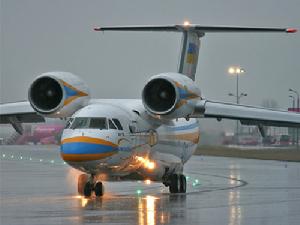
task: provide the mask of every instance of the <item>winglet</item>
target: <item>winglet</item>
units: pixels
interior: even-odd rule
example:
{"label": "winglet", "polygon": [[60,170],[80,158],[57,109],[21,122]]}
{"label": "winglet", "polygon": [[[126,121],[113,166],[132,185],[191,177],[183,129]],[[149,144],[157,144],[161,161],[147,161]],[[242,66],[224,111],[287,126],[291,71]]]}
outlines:
{"label": "winglet", "polygon": [[298,30],[294,28],[287,28],[286,31],[286,33],[296,33]]}

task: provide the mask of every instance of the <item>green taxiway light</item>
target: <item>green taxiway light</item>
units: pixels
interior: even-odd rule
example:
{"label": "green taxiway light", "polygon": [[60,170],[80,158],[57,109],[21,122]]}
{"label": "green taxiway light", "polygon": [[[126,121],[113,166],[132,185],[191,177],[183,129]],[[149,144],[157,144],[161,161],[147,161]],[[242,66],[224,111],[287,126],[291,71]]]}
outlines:
{"label": "green taxiway light", "polygon": [[[33,161],[37,160],[39,162],[45,162],[53,164],[57,163],[54,161],[56,160],[51,160],[47,161],[49,160],[39,159],[35,159],[31,157],[28,157],[20,155],[7,155],[3,153],[3,154],[0,155],[0,159],[2,155],[2,158],[10,158],[12,160],[24,160]],[[64,165],[68,164],[66,162],[62,162],[63,166]]]}
{"label": "green taxiway light", "polygon": [[138,195],[139,195],[143,192],[139,189],[136,191]]}

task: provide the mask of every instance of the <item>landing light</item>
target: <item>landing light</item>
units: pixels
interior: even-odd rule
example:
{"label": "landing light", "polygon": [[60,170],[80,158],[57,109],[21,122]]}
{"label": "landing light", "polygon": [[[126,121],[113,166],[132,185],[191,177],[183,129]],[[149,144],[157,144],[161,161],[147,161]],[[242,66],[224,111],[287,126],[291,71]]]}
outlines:
{"label": "landing light", "polygon": [[145,167],[151,170],[155,168],[155,166],[154,162],[149,162],[151,161],[147,162],[145,166],[147,166]]}
{"label": "landing light", "polygon": [[142,163],[145,168],[151,170],[155,169],[155,163],[146,158],[138,156],[135,157],[135,158]]}

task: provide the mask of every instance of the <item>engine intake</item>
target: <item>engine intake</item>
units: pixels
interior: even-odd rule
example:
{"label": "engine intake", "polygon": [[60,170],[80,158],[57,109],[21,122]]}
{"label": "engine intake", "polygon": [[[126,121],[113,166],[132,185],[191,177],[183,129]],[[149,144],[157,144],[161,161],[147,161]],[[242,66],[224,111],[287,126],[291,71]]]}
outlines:
{"label": "engine intake", "polygon": [[159,78],[150,81],[145,87],[143,93],[143,99],[149,110],[150,110],[154,113],[159,114],[165,114],[169,112],[175,106],[176,102],[176,90],[173,85],[172,83],[165,79]]}
{"label": "engine intake", "polygon": [[42,112],[52,113],[60,104],[63,98],[63,90],[59,82],[52,78],[45,76],[47,77],[42,77],[35,80],[31,86],[29,94],[29,99],[31,100],[31,104],[35,107],[34,108]]}
{"label": "engine intake", "polygon": [[88,89],[85,83],[81,79],[74,75],[70,73],[64,72],[51,72],[49,73],[45,73],[36,78],[29,88],[28,96],[30,104],[36,111],[45,116],[50,117],[67,117],[72,115],[76,111],[81,108],[85,106],[90,98]]}
{"label": "engine intake", "polygon": [[170,119],[183,117],[187,117],[193,113],[196,103],[201,97],[200,91],[192,80],[186,76],[181,74],[173,73],[164,73],[152,77],[145,86],[142,93],[142,97],[143,103],[147,111],[154,115],[159,115],[167,119]]}

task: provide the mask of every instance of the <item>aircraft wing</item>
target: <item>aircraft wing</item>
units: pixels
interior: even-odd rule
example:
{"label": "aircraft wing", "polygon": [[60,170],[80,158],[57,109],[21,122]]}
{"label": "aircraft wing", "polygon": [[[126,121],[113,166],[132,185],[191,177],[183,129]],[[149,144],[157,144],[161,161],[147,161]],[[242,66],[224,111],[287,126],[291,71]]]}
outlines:
{"label": "aircraft wing", "polygon": [[22,133],[23,131],[23,127],[22,129],[21,123],[30,123],[45,122],[45,118],[40,115],[33,109],[28,101],[22,101],[24,102],[20,102],[10,103],[0,104],[0,124],[6,124],[10,123],[15,128],[18,133]]}
{"label": "aircraft wing", "polygon": [[276,110],[243,105],[234,104],[230,103],[216,102],[206,100],[202,100],[197,103],[194,117],[216,118],[217,120],[226,119],[240,120],[242,124],[247,125],[270,126],[291,127],[300,128],[300,113]]}

